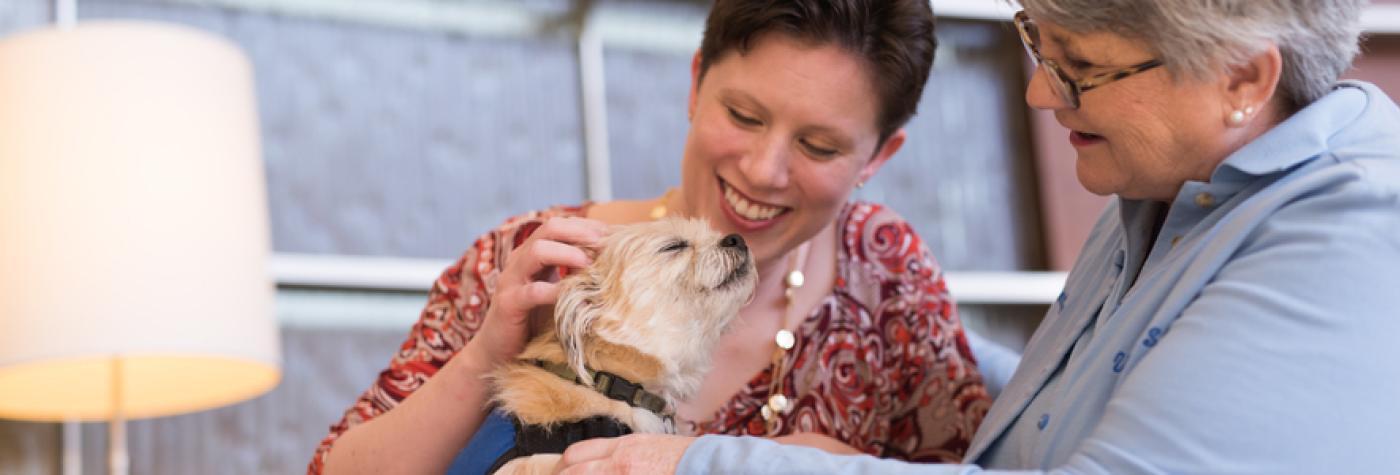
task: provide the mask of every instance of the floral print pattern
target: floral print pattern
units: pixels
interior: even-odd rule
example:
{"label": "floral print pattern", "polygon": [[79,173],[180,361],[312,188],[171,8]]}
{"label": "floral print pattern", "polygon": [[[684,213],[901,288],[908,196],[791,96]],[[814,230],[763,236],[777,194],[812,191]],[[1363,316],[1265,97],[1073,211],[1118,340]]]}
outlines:
{"label": "floral print pattern", "polygon": [[[850,202],[838,216],[840,243],[836,282],[832,292],[809,314],[798,329],[796,346],[784,356],[784,392],[793,405],[770,429],[758,412],[770,395],[771,367],[755,375],[711,420],[690,428],[694,433],[773,436],[802,432],[824,433],[869,454],[914,461],[959,462],[991,401],[983,386],[954,305],[931,254],[909,224],[879,204]],[[585,215],[586,206],[555,207],[514,217],[482,237],[434,282],[421,317],[384,371],[344,414],[317,448],[307,473],[320,474],[324,458],[338,437],[350,428],[394,408],[430,378],[479,330],[506,255],[548,218]]]}

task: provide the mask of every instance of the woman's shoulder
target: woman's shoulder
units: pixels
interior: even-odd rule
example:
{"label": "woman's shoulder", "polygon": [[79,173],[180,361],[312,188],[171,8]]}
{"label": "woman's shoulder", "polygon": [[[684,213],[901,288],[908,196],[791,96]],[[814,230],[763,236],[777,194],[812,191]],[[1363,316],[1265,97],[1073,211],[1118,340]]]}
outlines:
{"label": "woman's shoulder", "polygon": [[847,263],[859,263],[876,267],[895,274],[937,270],[928,268],[910,267],[910,259],[917,261],[927,259],[931,265],[933,260],[924,242],[910,223],[895,211],[881,204],[854,200],[846,205],[837,217],[838,259]]}
{"label": "woman's shoulder", "polygon": [[842,286],[850,296],[872,307],[883,300],[898,296],[890,294],[890,289],[899,288],[898,295],[927,290],[941,286],[942,272],[932,254],[911,224],[896,212],[881,204],[861,201],[854,201],[847,204],[838,216],[837,222],[838,254],[838,274]]}

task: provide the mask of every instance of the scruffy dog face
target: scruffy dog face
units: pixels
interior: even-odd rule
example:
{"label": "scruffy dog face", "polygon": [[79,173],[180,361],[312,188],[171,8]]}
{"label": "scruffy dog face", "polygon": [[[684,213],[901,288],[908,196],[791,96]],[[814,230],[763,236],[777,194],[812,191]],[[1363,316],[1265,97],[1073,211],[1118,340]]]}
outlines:
{"label": "scruffy dog face", "polygon": [[710,353],[722,332],[753,293],[757,281],[753,258],[739,235],[721,235],[702,220],[672,219],[619,227],[604,240],[602,249],[592,266],[565,279],[555,314],[558,334],[572,367],[582,376],[584,364],[584,347],[592,337],[629,347],[656,359],[662,366],[669,398],[685,399],[694,393],[709,365]]}

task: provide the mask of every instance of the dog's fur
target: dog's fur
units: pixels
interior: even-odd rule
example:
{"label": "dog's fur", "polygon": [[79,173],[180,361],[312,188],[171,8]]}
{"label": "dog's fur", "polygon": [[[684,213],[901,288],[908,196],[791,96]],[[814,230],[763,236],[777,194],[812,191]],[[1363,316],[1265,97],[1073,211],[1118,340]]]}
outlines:
{"label": "dog's fur", "polygon": [[[529,343],[517,362],[493,373],[496,404],[523,423],[548,427],[597,416],[609,416],[638,433],[674,433],[671,420],[607,397],[587,387],[565,380],[528,362],[533,359],[567,363],[588,384],[592,383],[584,367],[621,376],[664,398],[670,408],[694,395],[710,364],[711,351],[725,328],[753,293],[758,277],[747,246],[721,245],[725,238],[701,220],[670,219],[616,228],[605,240],[593,265],[561,281],[561,294],[555,309],[555,328]],[[560,457],[556,453],[516,458],[497,473],[550,473]]]}

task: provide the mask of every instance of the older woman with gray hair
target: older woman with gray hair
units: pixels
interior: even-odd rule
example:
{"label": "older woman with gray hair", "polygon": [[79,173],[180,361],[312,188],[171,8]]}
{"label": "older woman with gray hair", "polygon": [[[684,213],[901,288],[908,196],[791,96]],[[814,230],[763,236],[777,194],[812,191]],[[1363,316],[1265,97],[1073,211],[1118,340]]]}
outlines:
{"label": "older woman with gray hair", "polygon": [[575,471],[718,473],[971,473],[983,470],[1038,470],[1069,473],[1400,473],[1400,280],[1400,108],[1372,84],[1337,81],[1358,50],[1360,0],[1023,0],[1015,25],[1037,67],[1025,95],[1030,106],[1053,111],[1077,151],[1077,177],[1090,192],[1115,196],[1092,232],[1060,296],[1031,340],[1019,368],[977,431],[963,465],[910,465],[867,457],[838,456],[761,439],[644,437],[597,441],[573,447],[564,457]]}

